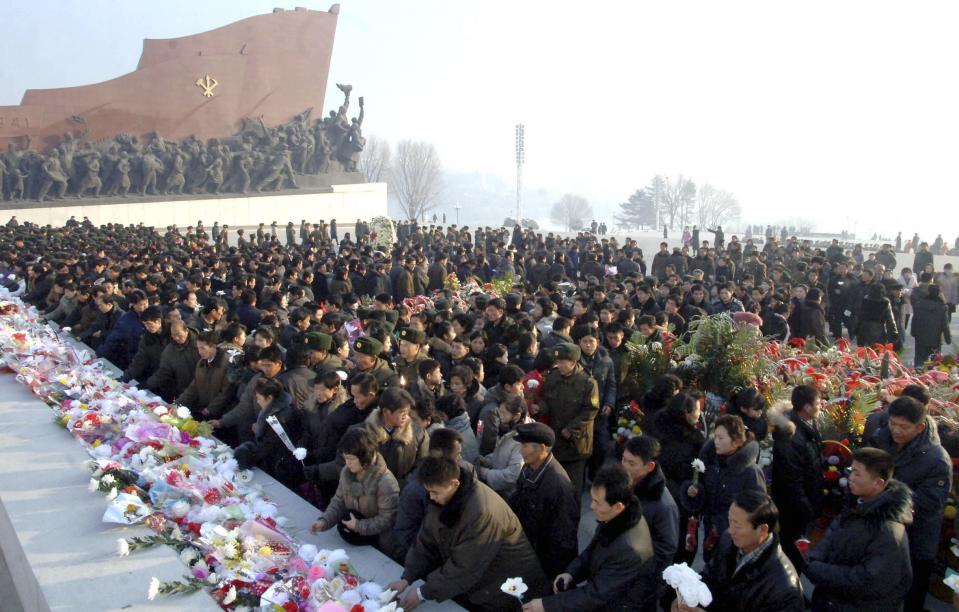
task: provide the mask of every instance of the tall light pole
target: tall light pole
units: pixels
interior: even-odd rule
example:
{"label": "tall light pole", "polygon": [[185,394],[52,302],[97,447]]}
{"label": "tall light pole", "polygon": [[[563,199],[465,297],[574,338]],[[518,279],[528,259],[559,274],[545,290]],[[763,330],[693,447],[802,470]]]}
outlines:
{"label": "tall light pole", "polygon": [[524,124],[516,124],[515,128],[516,150],[516,163],[517,167],[516,174],[516,223],[522,227],[522,218],[521,214],[522,204],[522,168],[525,161],[525,149]]}
{"label": "tall light pole", "polygon": [[457,227],[459,224],[459,212],[462,207],[461,207],[458,202],[454,207],[456,214],[456,221]]}

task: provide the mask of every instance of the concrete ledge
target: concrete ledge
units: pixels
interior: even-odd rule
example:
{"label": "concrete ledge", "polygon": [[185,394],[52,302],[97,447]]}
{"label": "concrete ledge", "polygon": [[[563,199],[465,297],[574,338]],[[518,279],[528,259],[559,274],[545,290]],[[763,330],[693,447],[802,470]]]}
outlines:
{"label": "concrete ledge", "polygon": [[287,191],[280,194],[261,194],[217,198],[191,199],[187,197],[135,202],[117,202],[90,200],[63,200],[42,205],[26,204],[21,208],[5,208],[0,212],[5,220],[14,215],[22,222],[27,221],[41,225],[61,226],[73,215],[79,221],[86,215],[94,225],[117,223],[125,225],[141,223],[147,226],[162,227],[175,224],[182,227],[195,224],[201,219],[208,228],[216,221],[235,227],[255,226],[260,223],[270,224],[274,220],[284,226],[287,221],[330,219],[334,218],[349,223],[356,219],[387,215],[387,187],[385,183],[339,184],[321,192],[301,193]]}

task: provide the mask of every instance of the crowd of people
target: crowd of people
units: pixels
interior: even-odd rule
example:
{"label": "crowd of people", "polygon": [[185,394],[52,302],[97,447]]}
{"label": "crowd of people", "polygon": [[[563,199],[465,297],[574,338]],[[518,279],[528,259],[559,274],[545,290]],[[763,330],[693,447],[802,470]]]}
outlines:
{"label": "crowd of people", "polygon": [[[922,610],[951,479],[951,463],[927,411],[929,392],[912,386],[870,419],[867,447],[855,451],[848,479],[850,503],[813,547],[804,540],[822,505],[822,441],[816,422],[822,400],[814,386],[794,387],[791,410],[773,415],[757,389],[740,389],[729,399],[724,415],[706,426],[703,394],[672,375],[662,376],[642,395],[629,368],[628,341],[674,342],[698,318],[727,313],[770,339],[800,338],[827,345],[845,335],[862,346],[885,342],[902,349],[910,330],[918,364],[950,342],[949,323],[959,297],[959,283],[950,263],[938,270],[927,244],[916,251],[912,268],[897,268],[897,252],[889,246],[862,258],[834,243],[823,250],[795,237],[738,240],[713,229],[714,240],[673,246],[664,241],[648,263],[637,242],[583,232],[571,237],[519,229],[401,224],[391,251],[380,250],[367,223],[339,236],[335,222],[286,224],[285,237],[275,223],[233,243],[220,226],[165,229],[71,221],[62,228],[11,222],[0,229],[0,279],[121,371],[124,378],[188,408],[233,447],[241,467],[260,467],[318,507],[313,532],[335,529],[353,546],[373,545],[404,567],[394,583],[404,608],[450,599],[475,610],[692,610],[664,585],[661,571],[673,563],[703,558],[702,577],[713,595],[712,610]],[[616,409],[633,401],[642,409],[642,434],[614,443]],[[453,278],[459,284],[499,280],[505,295],[474,294],[454,300]],[[589,542],[579,542],[584,492],[598,526]],[[772,477],[757,465],[760,442],[772,438]],[[522,603],[499,586],[521,576],[529,589]],[[282,431],[308,452],[302,463],[283,445]],[[406,300],[431,295],[430,307],[419,310]],[[804,591],[801,574],[815,587]]]}

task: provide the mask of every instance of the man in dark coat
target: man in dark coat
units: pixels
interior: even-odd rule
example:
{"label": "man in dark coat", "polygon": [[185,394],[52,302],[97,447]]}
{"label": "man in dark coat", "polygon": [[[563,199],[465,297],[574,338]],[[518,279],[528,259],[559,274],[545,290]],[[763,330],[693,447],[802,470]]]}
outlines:
{"label": "man in dark coat", "polygon": [[229,367],[229,360],[226,351],[217,347],[219,333],[207,330],[197,336],[197,350],[199,357],[195,370],[193,379],[177,401],[191,409],[196,418],[215,418],[219,416],[228,402],[233,399],[230,395],[232,388],[228,385],[227,374]]}
{"label": "man in dark coat", "polygon": [[431,293],[443,289],[448,273],[446,266],[447,261],[447,257],[445,253],[440,253],[435,258],[433,262],[428,269],[428,280],[427,291]]}
{"label": "man in dark coat", "polygon": [[923,610],[929,578],[938,549],[939,536],[945,506],[952,484],[952,465],[948,454],[941,445],[935,422],[927,414],[926,407],[912,397],[899,397],[890,404],[888,425],[878,430],[868,445],[884,450],[894,457],[894,477],[911,488],[915,516],[913,524],[907,529],[913,572],[913,582],[906,600],[905,611]]}
{"label": "man in dark coat", "polygon": [[580,495],[583,486],[586,461],[592,455],[594,422],[599,410],[599,397],[596,381],[590,377],[579,362],[581,351],[577,344],[563,343],[552,349],[557,367],[547,374],[543,387],[542,400],[540,404],[541,413],[549,417],[549,423],[556,435],[556,445],[553,450],[555,457],[563,466],[569,476],[575,493]]}
{"label": "man in dark coat", "polygon": [[826,610],[840,612],[853,612],[866,609],[877,612],[894,612],[902,609],[902,602],[912,583],[912,574],[906,528],[912,521],[912,503],[910,490],[900,482],[892,479],[893,459],[889,454],[878,449],[866,447],[854,451],[851,472],[848,479],[849,488],[856,501],[833,520],[823,539],[809,552],[809,560],[803,571],[815,586],[813,594],[813,610]]}
{"label": "man in dark coat", "polygon": [[638,500],[633,493],[629,477],[622,465],[609,464],[599,471],[593,481],[591,491],[592,502],[591,507],[599,524],[592,540],[583,552],[569,565],[566,571],[553,579],[553,595],[532,601],[524,607],[524,612],[576,612],[590,610],[655,610],[657,586],[662,580],[656,569],[653,543]]}
{"label": "man in dark coat", "polygon": [[140,316],[149,305],[149,302],[145,294],[139,290],[132,291],[129,298],[130,310],[121,315],[113,328],[101,344],[97,352],[99,356],[108,360],[122,370],[127,370],[134,358],[138,349],[140,338],[146,332]]}
{"label": "man in dark coat", "polygon": [[421,587],[409,590],[401,599],[401,607],[410,609],[425,600],[441,602],[455,598],[470,609],[494,612],[520,609],[519,599],[502,591],[500,587],[508,578],[521,577],[529,588],[527,597],[537,597],[547,590],[547,581],[518,519],[500,496],[451,459],[444,457],[426,457],[418,470],[418,478],[428,492],[432,502],[415,542],[406,557],[402,579],[389,584],[387,588],[400,592],[406,591],[410,583],[420,579],[425,581]]}
{"label": "man in dark coat", "polygon": [[140,317],[145,329],[145,333],[139,339],[137,351],[129,367],[125,370],[122,378],[122,382],[129,382],[133,380],[143,383],[155,372],[158,367],[162,353],[169,340],[169,335],[163,328],[162,313],[159,307],[151,306],[146,309]]}
{"label": "man in dark coat", "polygon": [[555,442],[555,435],[550,427],[542,423],[528,423],[517,426],[515,440],[520,443],[520,452],[523,457],[524,464],[514,492],[510,497],[509,504],[518,517],[547,577],[551,578],[563,572],[578,554],[577,536],[580,513],[580,499],[574,493],[566,472],[552,454],[551,450]]}
{"label": "man in dark coat", "polygon": [[656,572],[657,577],[671,563],[678,548],[679,538],[679,512],[677,504],[666,486],[666,479],[658,463],[661,449],[659,442],[651,436],[643,435],[628,439],[623,450],[622,463],[630,477],[634,493],[640,501],[642,513],[649,528],[654,548]]}
{"label": "man in dark coat", "polygon": [[163,350],[157,370],[151,375],[146,384],[147,388],[154,392],[168,402],[172,402],[184,392],[192,381],[199,357],[196,341],[196,332],[190,329],[180,321],[175,321],[171,324],[170,335],[171,340]]}
{"label": "man in dark coat", "polygon": [[600,412],[596,417],[594,431],[594,448],[590,463],[591,473],[598,469],[613,452],[610,430],[610,419],[613,415],[617,397],[617,379],[612,360],[607,350],[600,343],[599,332],[586,324],[576,325],[572,332],[572,337],[581,349],[580,363],[584,369],[596,382],[599,395]]}
{"label": "man in dark coat", "polygon": [[798,385],[793,389],[791,399],[793,409],[784,413],[774,414],[772,418],[775,428],[773,436],[772,497],[780,509],[782,549],[797,567],[803,560],[794,542],[805,534],[806,526],[820,514],[823,484],[822,469],[822,438],[816,425],[816,418],[820,409],[820,395],[817,389],[810,385]]}
{"label": "man in dark coat", "polygon": [[799,317],[799,327],[805,339],[811,339],[823,345],[829,345],[829,340],[826,334],[826,320],[824,311],[821,303],[822,299],[822,295],[820,289],[813,288],[808,291],[806,298],[800,306]]}
{"label": "man in dark coat", "polygon": [[[717,549],[701,575],[713,598],[709,608],[710,612],[757,612],[774,610],[778,612],[803,612],[805,605],[799,575],[781,548],[775,531],[778,520],[778,510],[770,497],[763,492],[747,490],[737,495],[729,509],[729,531],[723,536]],[[674,609],[680,612],[698,611],[703,609],[677,605]]]}
{"label": "man in dark coat", "polygon": [[952,344],[948,315],[948,308],[941,296],[941,290],[938,285],[930,284],[925,293],[912,301],[914,313],[911,330],[911,334],[915,339],[915,352],[914,365],[918,368],[933,354],[941,351],[942,343]]}

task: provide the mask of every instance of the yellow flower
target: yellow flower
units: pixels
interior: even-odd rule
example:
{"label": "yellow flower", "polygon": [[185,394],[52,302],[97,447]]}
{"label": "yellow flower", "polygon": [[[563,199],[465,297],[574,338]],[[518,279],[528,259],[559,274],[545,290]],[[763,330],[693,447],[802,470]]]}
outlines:
{"label": "yellow flower", "polygon": [[955,505],[947,505],[944,510],[944,517],[949,520],[954,520],[957,514],[957,509]]}
{"label": "yellow flower", "polygon": [[261,556],[268,556],[272,555],[273,552],[271,547],[269,546],[264,546],[259,549],[258,554]]}
{"label": "yellow flower", "polygon": [[640,434],[641,433],[641,429],[640,428],[638,425],[634,425],[631,430],[632,430],[632,432],[636,434]]}
{"label": "yellow flower", "polygon": [[99,439],[95,439],[93,443],[92,442],[92,447],[95,448],[99,447],[102,443],[103,442]]}

